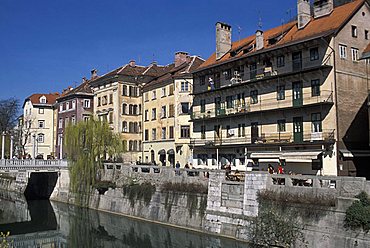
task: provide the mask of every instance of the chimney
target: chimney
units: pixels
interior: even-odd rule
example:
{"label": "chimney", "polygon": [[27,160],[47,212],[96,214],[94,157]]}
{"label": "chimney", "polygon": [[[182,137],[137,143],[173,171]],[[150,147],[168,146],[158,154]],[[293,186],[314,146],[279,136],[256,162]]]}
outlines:
{"label": "chimney", "polygon": [[257,30],[256,33],[256,50],[260,50],[260,49],[264,48],[264,38],[263,31],[261,30]]}
{"label": "chimney", "polygon": [[135,67],[136,63],[135,60],[130,60],[129,62],[129,66],[134,67]]}
{"label": "chimney", "polygon": [[97,71],[98,70],[95,69],[91,70],[91,79],[94,79],[98,77],[97,72]]}
{"label": "chimney", "polygon": [[189,62],[189,56],[187,52],[182,52],[180,51],[175,53],[175,59],[174,64],[175,62],[175,67],[176,67],[186,62]]}
{"label": "chimney", "polygon": [[298,0],[297,6],[298,14],[298,29],[302,29],[303,28],[310,22],[311,18],[311,14],[310,1],[308,0]]}
{"label": "chimney", "polygon": [[231,26],[227,24],[219,22],[217,22],[216,25],[216,60],[220,59],[222,57],[230,50],[232,45],[231,40]]}
{"label": "chimney", "polygon": [[314,0],[313,6],[314,12],[314,18],[318,18],[323,16],[328,15],[332,12],[334,7],[333,0]]}
{"label": "chimney", "polygon": [[87,82],[87,78],[85,77],[82,78],[82,83],[83,83]]}

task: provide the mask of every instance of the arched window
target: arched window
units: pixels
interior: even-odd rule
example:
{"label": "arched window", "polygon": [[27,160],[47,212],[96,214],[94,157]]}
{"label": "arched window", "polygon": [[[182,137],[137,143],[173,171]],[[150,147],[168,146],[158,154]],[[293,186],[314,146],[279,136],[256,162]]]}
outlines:
{"label": "arched window", "polygon": [[134,124],[134,133],[138,133],[138,124],[136,121]]}
{"label": "arched window", "polygon": [[132,122],[129,122],[129,133],[133,133],[134,131],[134,127]]}
{"label": "arched window", "polygon": [[129,107],[129,115],[133,115],[133,105],[130,104]]}
{"label": "arched window", "polygon": [[124,121],[122,123],[122,132],[127,132],[127,123],[128,122]]}
{"label": "arched window", "polygon": [[135,139],[133,146],[134,151],[138,151],[137,145],[137,141]]}
{"label": "arched window", "polygon": [[122,114],[125,115],[127,114],[127,105],[128,104],[124,103],[122,105]]}
{"label": "arched window", "polygon": [[138,114],[138,110],[137,105],[133,105],[133,114],[136,115]]}
{"label": "arched window", "polygon": [[122,94],[123,96],[127,96],[128,94],[127,90],[127,86],[125,85],[123,85],[122,90]]}
{"label": "arched window", "polygon": [[133,141],[130,140],[129,143],[129,151],[133,151]]}

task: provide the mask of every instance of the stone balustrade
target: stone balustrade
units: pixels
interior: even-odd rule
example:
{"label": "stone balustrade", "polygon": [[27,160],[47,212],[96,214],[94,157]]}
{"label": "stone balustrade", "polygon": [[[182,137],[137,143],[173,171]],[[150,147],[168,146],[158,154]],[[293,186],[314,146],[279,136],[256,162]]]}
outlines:
{"label": "stone balustrade", "polygon": [[29,171],[54,171],[64,169],[68,169],[68,164],[66,160],[34,160],[36,159],[31,160],[25,159],[26,160],[10,159],[4,159],[0,160],[0,171],[3,172]]}

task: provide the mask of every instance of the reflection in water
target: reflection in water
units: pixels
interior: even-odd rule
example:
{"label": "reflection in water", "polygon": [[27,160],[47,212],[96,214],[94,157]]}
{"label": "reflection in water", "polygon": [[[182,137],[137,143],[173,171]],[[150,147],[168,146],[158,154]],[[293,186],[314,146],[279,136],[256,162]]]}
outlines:
{"label": "reflection in water", "polygon": [[[10,231],[13,240],[14,247],[99,247],[109,248],[111,247],[136,248],[177,248],[181,247],[194,248],[211,248],[246,247],[246,243],[240,243],[235,241],[193,232],[141,221],[101,212],[90,210],[55,202],[43,201],[30,201],[27,208],[20,208],[15,211],[21,215],[28,211],[32,220],[28,220],[0,225],[0,231]],[[2,220],[0,215],[0,224]]]}

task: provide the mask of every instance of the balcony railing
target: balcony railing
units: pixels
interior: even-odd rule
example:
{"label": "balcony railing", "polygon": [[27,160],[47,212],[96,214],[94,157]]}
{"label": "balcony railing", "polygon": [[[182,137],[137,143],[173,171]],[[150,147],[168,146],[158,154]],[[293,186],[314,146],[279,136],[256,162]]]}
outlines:
{"label": "balcony railing", "polygon": [[319,96],[312,96],[311,93],[304,93],[301,98],[297,99],[293,99],[292,95],[285,96],[284,100],[277,100],[277,98],[264,98],[260,95],[256,103],[252,103],[251,98],[244,104],[234,104],[234,106],[230,108],[224,107],[207,109],[204,111],[193,111],[191,117],[193,120],[200,119],[217,117],[222,116],[245,113],[261,111],[265,111],[285,108],[294,107],[298,107],[302,106],[323,103],[333,103],[333,95],[332,91],[321,91]]}
{"label": "balcony railing", "polygon": [[284,132],[262,133],[257,136],[253,136],[250,134],[245,135],[241,137],[237,137],[234,135],[226,135],[225,137],[219,136],[211,137],[207,137],[203,139],[191,139],[191,144],[198,146],[209,146],[232,145],[236,145],[259,144],[276,144],[299,143],[327,142],[332,142],[335,140],[334,133],[335,129],[328,129],[321,132],[302,132],[304,133]]}

